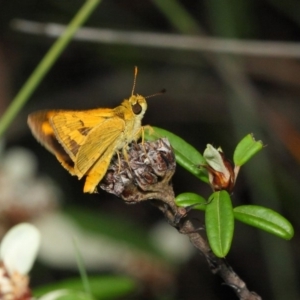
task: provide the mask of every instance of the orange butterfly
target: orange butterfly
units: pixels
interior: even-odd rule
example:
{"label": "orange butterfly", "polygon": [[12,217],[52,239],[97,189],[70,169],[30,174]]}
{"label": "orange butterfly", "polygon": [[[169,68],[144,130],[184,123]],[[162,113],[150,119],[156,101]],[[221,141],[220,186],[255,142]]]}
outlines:
{"label": "orange butterfly", "polygon": [[147,103],[145,97],[138,95],[133,95],[136,81],[137,71],[137,67],[135,67],[134,83],[132,93],[130,98],[123,101],[120,106],[113,108],[100,108],[88,110],[47,110],[34,112],[28,116],[28,124],[35,138],[51,152],[55,155],[65,169],[80,179],[84,176],[86,176],[84,188],[84,193],[94,193],[98,184],[104,176],[107,170],[113,155],[125,147],[131,142],[139,139],[142,133],[141,121],[147,108]]}

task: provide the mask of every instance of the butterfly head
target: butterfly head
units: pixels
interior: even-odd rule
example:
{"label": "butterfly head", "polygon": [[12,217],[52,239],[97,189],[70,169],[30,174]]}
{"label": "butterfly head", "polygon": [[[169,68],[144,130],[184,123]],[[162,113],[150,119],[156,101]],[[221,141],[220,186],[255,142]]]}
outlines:
{"label": "butterfly head", "polygon": [[132,111],[135,115],[140,117],[141,118],[143,117],[145,112],[147,108],[147,104],[146,100],[143,96],[136,94],[138,95],[133,95],[129,98],[129,102],[131,106]]}

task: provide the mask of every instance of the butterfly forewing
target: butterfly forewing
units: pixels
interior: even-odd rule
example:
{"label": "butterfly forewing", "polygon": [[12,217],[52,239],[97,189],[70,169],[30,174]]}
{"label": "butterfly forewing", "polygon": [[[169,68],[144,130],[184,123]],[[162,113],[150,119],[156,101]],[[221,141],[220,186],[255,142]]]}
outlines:
{"label": "butterfly forewing", "polygon": [[102,126],[97,126],[91,130],[85,140],[84,144],[80,148],[77,155],[75,162],[75,167],[80,173],[84,175],[93,165],[96,161],[102,158],[107,151],[107,149],[112,149],[112,156],[115,152],[115,151],[123,147],[124,143],[122,141],[122,132],[124,131],[125,125],[124,120],[117,118],[111,118],[100,124]]}
{"label": "butterfly forewing", "polygon": [[91,130],[96,126],[98,126],[108,118],[111,116],[111,109],[106,109],[107,112],[103,115],[95,113],[99,110],[75,111],[61,111],[54,115],[50,119],[50,123],[54,131],[55,135],[65,150],[74,162],[79,149],[84,143]]}

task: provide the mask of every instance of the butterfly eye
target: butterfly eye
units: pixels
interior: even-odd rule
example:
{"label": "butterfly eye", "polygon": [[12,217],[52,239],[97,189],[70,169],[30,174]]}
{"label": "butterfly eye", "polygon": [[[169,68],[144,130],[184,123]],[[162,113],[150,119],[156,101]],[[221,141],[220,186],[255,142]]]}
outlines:
{"label": "butterfly eye", "polygon": [[133,105],[132,104],[132,109],[134,113],[134,114],[138,115],[142,110],[142,107],[138,102],[136,103]]}

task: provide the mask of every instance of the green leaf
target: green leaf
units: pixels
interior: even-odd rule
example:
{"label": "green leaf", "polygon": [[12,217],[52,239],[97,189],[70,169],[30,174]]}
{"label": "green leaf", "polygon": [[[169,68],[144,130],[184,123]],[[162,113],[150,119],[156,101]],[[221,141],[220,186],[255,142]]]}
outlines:
{"label": "green leaf", "polygon": [[261,141],[255,141],[255,140],[252,134],[249,134],[243,138],[238,144],[234,152],[233,161],[234,159],[234,164],[237,166],[241,166],[247,162],[249,160],[263,148],[263,145]]}
{"label": "green leaf", "polygon": [[263,207],[254,205],[245,205],[239,206],[234,208],[234,215],[236,219],[247,224],[258,228],[266,231],[284,239],[288,240],[292,238],[294,234],[294,230],[292,225],[288,220],[278,213],[268,208]]}
{"label": "green leaf", "polygon": [[176,205],[180,207],[185,207],[192,206],[193,204],[193,209],[203,210],[203,212],[206,208],[207,203],[206,199],[197,194],[193,193],[182,193],[175,198]]}
{"label": "green leaf", "polygon": [[58,289],[60,290],[56,290],[50,291],[50,292],[43,295],[38,299],[43,300],[67,300],[93,300],[96,299],[91,296],[91,295],[78,291],[74,291],[66,289]]}
{"label": "green leaf", "polygon": [[[92,296],[98,299],[114,299],[118,297],[124,296],[135,291],[137,288],[136,282],[128,277],[120,276],[96,276],[92,277],[89,277],[89,283],[91,288]],[[74,278],[72,279],[68,279],[52,284],[47,285],[34,290],[34,296],[38,297],[54,290],[67,289],[70,293],[74,293],[78,294],[78,297],[87,294],[83,294],[83,284],[81,278]]]}
{"label": "green leaf", "polygon": [[233,236],[234,228],[234,218],[231,199],[227,191],[223,190],[222,191],[214,192],[210,197],[206,207],[205,218],[206,230],[209,243],[212,250],[216,256],[221,257],[225,257],[229,251],[231,246]]}
{"label": "green leaf", "polygon": [[166,130],[156,127],[151,127],[151,129],[146,128],[145,133],[145,140],[156,140],[157,138],[166,137],[168,138],[174,150],[176,158],[177,163],[198,178],[204,182],[208,182],[208,177],[207,172],[204,168],[200,167],[206,163],[201,153],[199,152],[192,146],[176,135]]}

